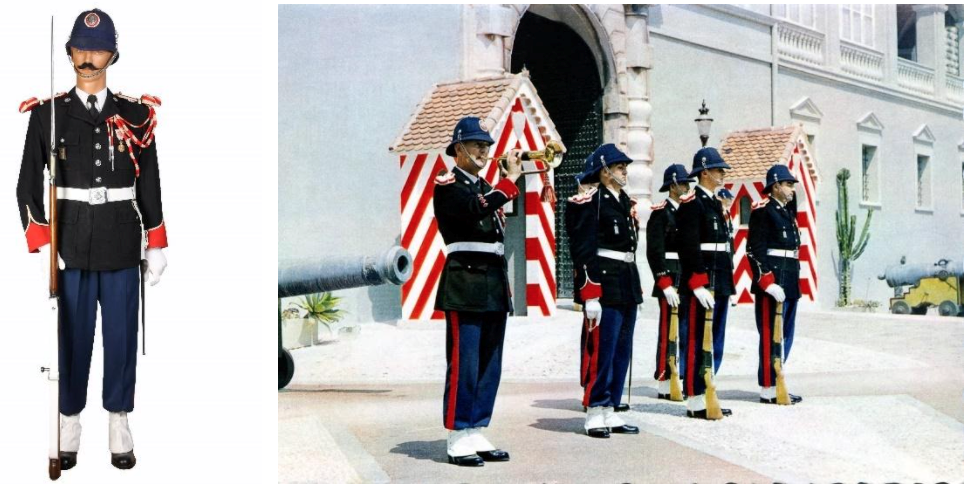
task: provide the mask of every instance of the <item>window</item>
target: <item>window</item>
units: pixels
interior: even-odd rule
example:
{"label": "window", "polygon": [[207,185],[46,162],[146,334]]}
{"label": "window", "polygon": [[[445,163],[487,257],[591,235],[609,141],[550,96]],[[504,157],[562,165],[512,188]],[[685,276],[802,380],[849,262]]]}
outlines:
{"label": "window", "polygon": [[862,145],[862,202],[879,203],[879,167],[877,155],[877,147],[868,145]]}
{"label": "window", "polygon": [[815,5],[809,4],[778,4],[774,6],[774,16],[796,24],[811,28],[815,28]]}
{"label": "window", "polygon": [[841,38],[851,42],[869,47],[874,47],[874,15],[873,11],[874,5],[868,4],[847,4],[842,6],[842,13],[840,21],[840,34]]}
{"label": "window", "polygon": [[[945,15],[945,31],[946,35],[945,44],[945,51],[947,63],[947,73],[956,76],[962,76],[962,69],[960,64],[961,54],[961,46],[963,30],[962,20],[957,21],[953,14],[953,10],[955,6],[950,5]],[[959,17],[962,18],[962,6],[959,6]]]}
{"label": "window", "polygon": [[916,25],[917,16],[913,9],[913,5],[896,5],[897,32],[897,56],[910,61],[917,62],[917,57],[916,40],[917,36]]}
{"label": "window", "polygon": [[932,189],[931,180],[930,157],[925,155],[917,155],[917,209],[932,209]]}
{"label": "window", "polygon": [[740,216],[739,224],[746,226],[749,224],[750,219],[752,202],[750,196],[743,196],[739,201],[739,218]]}

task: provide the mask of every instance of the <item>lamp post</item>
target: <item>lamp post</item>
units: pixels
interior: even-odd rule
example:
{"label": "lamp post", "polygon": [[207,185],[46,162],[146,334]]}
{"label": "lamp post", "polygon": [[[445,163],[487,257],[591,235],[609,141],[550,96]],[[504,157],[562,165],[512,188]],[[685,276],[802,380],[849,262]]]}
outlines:
{"label": "lamp post", "polygon": [[706,107],[705,100],[702,100],[702,104],[699,110],[699,116],[694,120],[697,126],[702,147],[705,147],[709,138],[711,124],[714,120],[708,114],[710,109]]}

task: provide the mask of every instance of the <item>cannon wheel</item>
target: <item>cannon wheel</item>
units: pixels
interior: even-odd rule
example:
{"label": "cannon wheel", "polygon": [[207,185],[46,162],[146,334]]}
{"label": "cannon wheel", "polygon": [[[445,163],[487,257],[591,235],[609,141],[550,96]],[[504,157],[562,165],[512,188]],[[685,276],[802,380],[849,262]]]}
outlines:
{"label": "cannon wheel", "polygon": [[959,313],[959,309],[957,304],[952,301],[947,300],[940,303],[938,307],[939,314],[942,316],[954,316]]}
{"label": "cannon wheel", "polygon": [[930,306],[928,304],[924,304],[919,306],[914,307],[911,309],[911,313],[915,315],[923,315],[927,314],[927,312]]}
{"label": "cannon wheel", "polygon": [[891,310],[893,314],[910,314],[911,309],[908,303],[902,300],[898,300],[892,304]]}
{"label": "cannon wheel", "polygon": [[282,349],[278,358],[278,389],[280,390],[289,384],[294,375],[294,360],[290,352],[287,350]]}

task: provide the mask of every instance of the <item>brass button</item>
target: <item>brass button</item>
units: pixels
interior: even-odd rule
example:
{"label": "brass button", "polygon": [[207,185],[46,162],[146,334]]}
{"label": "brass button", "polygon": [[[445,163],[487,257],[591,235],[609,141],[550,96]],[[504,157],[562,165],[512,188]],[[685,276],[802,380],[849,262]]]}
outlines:
{"label": "brass button", "polygon": [[101,148],[101,144],[99,143],[95,143],[94,147],[96,150],[100,150]]}
{"label": "brass button", "polygon": [[96,177],[95,180],[95,182],[100,183],[102,180],[102,178],[100,177]]}
{"label": "brass button", "polygon": [[96,160],[95,162],[95,166],[99,166],[98,167],[102,165],[102,164],[100,160]]}
{"label": "brass button", "polygon": [[95,128],[95,133],[98,134],[101,132],[100,128],[98,127]]}

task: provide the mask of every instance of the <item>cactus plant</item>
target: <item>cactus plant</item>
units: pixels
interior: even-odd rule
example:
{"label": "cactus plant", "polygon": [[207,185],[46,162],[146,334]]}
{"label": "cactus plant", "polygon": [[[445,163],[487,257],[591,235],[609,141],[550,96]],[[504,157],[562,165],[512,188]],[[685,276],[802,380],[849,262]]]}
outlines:
{"label": "cactus plant", "polygon": [[839,297],[838,306],[845,306],[850,304],[851,296],[852,263],[862,255],[869,239],[869,231],[873,210],[869,208],[865,222],[857,242],[855,233],[856,221],[856,216],[850,216],[848,206],[848,193],[847,182],[850,177],[849,169],[843,169],[837,173],[836,181],[838,188],[838,208],[836,212],[836,231],[839,253]]}

